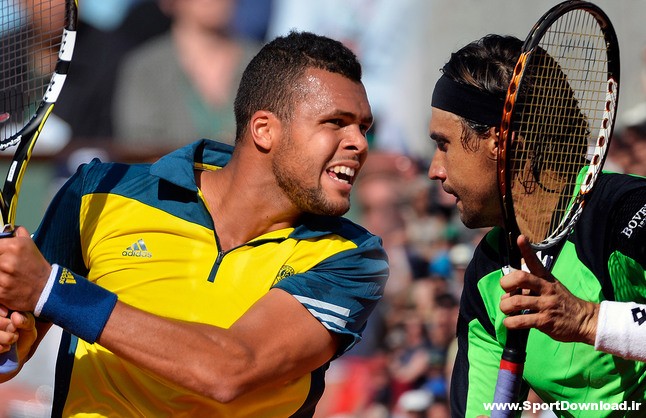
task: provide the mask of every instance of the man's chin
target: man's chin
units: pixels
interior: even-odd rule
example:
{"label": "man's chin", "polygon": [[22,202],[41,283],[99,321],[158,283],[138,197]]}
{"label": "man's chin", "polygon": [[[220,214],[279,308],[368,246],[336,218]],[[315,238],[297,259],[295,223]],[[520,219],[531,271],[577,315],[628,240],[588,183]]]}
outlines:
{"label": "man's chin", "polygon": [[331,216],[342,216],[346,214],[349,210],[349,205],[343,205],[345,206],[341,206],[333,208],[327,211],[326,215]]}
{"label": "man's chin", "polygon": [[349,210],[350,206],[349,202],[335,204],[329,203],[325,205],[320,205],[310,210],[305,211],[311,213],[318,215],[329,216],[342,216],[346,214]]}
{"label": "man's chin", "polygon": [[459,212],[460,216],[460,219],[464,226],[470,229],[477,229],[482,227],[482,223],[480,218],[472,216],[466,214],[462,211]]}

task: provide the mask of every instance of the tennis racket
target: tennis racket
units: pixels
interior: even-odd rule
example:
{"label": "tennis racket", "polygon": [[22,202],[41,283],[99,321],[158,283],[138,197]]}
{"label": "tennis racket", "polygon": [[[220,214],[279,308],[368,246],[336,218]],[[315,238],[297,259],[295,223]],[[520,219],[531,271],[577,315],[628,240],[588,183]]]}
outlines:
{"label": "tennis racket", "polygon": [[[585,207],[586,199],[592,189],[605,161],[614,123],[619,90],[619,51],[617,38],[610,20],[600,8],[586,1],[572,0],[560,3],[543,15],[526,38],[509,86],[502,117],[498,159],[498,177],[504,217],[508,263],[511,269],[521,269],[521,257],[516,242],[519,233],[527,236],[533,248],[552,255],[546,264],[548,270]],[[529,330],[509,331],[502,356],[494,400],[499,403],[518,402]],[[511,416],[512,411],[494,410],[491,417]]]}
{"label": "tennis racket", "polygon": [[[21,1],[4,1],[0,3],[2,21],[0,45],[1,60],[0,65],[0,151],[17,145],[0,196],[0,238],[13,236],[17,202],[23,177],[35,144],[53,108],[65,81],[75,44],[78,6],[78,0],[25,0]],[[18,365],[15,344],[9,352],[0,355],[0,374],[14,371]]]}

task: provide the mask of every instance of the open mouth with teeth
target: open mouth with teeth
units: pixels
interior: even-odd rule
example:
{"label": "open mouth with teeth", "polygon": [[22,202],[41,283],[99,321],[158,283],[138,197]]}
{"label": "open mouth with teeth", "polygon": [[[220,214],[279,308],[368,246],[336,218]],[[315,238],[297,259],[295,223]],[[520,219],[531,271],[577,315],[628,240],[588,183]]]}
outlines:
{"label": "open mouth with teeth", "polygon": [[353,183],[355,173],[355,169],[345,166],[335,166],[329,169],[328,168],[328,173],[333,179],[342,183],[349,184]]}

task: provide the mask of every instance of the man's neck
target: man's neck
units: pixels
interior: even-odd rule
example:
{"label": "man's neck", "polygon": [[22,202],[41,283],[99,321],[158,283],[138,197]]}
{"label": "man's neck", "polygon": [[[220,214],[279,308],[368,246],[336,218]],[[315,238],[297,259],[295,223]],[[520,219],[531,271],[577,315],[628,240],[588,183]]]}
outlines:
{"label": "man's neck", "polygon": [[216,232],[221,246],[221,250],[227,250],[244,244],[266,233],[293,226],[300,215],[284,197],[282,193],[272,192],[272,186],[266,179],[265,183],[250,181],[248,177],[244,177],[244,181],[237,181],[234,167],[227,166],[217,171],[196,171],[196,179],[214,223]]}

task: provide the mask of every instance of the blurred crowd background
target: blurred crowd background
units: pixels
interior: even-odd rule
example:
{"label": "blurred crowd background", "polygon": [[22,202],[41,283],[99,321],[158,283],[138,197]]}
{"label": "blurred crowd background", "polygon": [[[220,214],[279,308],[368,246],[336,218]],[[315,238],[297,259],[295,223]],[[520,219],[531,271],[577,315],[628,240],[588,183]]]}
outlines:
{"label": "blurred crowd background", "polygon": [[[327,374],[327,389],[317,411],[317,418],[448,418],[448,390],[455,351],[454,337],[464,270],[484,230],[466,230],[458,219],[453,198],[426,177],[433,149],[427,134],[431,91],[450,52],[488,33],[505,33],[524,38],[534,21],[558,1],[517,2],[510,0],[261,0],[81,0],[77,47],[67,83],[41,138],[26,176],[18,221],[33,229],[52,195],[80,164],[94,158],[129,162],[150,161],[173,149],[203,137],[231,143],[234,135],[233,100],[241,71],[266,40],[293,29],[308,30],[341,40],[354,50],[364,65],[364,80],[377,122],[369,134],[372,152],[356,184],[350,217],[382,237],[392,265],[384,299],[370,319],[363,341],[333,364]],[[616,23],[622,49],[622,79],[618,123],[612,143],[608,169],[646,175],[646,33],[640,20],[646,13],[646,1],[596,1]],[[0,386],[0,417],[48,417],[58,334],[52,333],[20,377]],[[20,6],[21,0],[1,0]]]}

